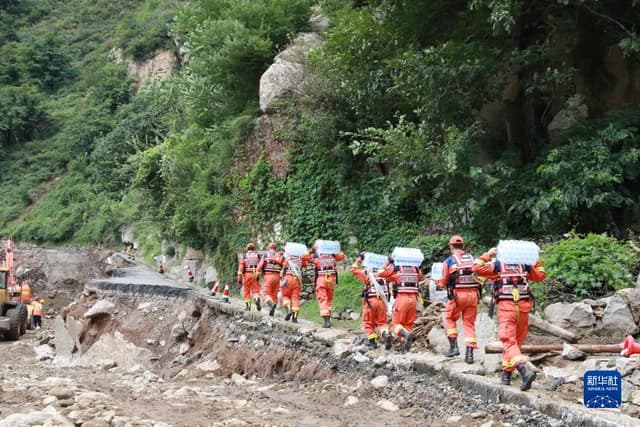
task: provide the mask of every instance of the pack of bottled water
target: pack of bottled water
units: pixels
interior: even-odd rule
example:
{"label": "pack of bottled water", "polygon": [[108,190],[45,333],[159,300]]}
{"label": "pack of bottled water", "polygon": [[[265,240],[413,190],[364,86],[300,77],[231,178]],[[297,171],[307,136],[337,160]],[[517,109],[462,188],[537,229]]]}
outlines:
{"label": "pack of bottled water", "polygon": [[396,247],[392,254],[396,265],[408,266],[413,267],[419,267],[422,263],[424,259],[424,256],[420,249],[414,248],[410,248]]}
{"label": "pack of bottled water", "polygon": [[431,272],[431,279],[434,280],[440,280],[443,276],[443,269],[444,264],[442,263],[435,263],[432,265]]}
{"label": "pack of bottled water", "polygon": [[307,252],[307,248],[305,244],[291,242],[287,242],[285,246],[285,254],[289,256],[301,257],[302,256]]}
{"label": "pack of bottled water", "polygon": [[436,281],[434,281],[438,279],[431,279],[429,283],[429,298],[431,302],[440,301],[445,301],[445,303],[448,299],[447,289],[442,290],[438,290],[437,288]]}
{"label": "pack of bottled water", "polygon": [[341,251],[341,247],[339,242],[337,241],[322,240],[318,239],[315,243],[317,253],[322,255],[331,254],[339,254]]}
{"label": "pack of bottled water", "polygon": [[540,249],[536,243],[528,241],[508,240],[501,240],[498,245],[497,260],[509,264],[524,264],[533,265],[538,261]]}
{"label": "pack of bottled water", "polygon": [[385,264],[387,260],[387,256],[368,252],[365,252],[364,258],[362,262],[363,266],[372,269],[379,269]]}

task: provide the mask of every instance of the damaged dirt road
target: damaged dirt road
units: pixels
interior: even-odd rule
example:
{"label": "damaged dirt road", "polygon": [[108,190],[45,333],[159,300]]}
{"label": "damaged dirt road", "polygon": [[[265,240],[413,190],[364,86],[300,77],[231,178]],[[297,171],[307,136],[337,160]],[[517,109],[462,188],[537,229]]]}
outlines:
{"label": "damaged dirt road", "polygon": [[[499,398],[459,383],[454,385],[442,364],[425,362],[436,356],[419,353],[403,355],[381,349],[367,351],[353,339],[358,336],[338,329],[323,330],[306,321],[296,326],[255,312],[245,313],[236,304],[221,304],[203,293],[166,279],[143,265],[127,266],[124,259],[107,252],[57,253],[56,261],[65,264],[66,279],[51,273],[59,267],[42,260],[51,258],[52,254],[35,250],[23,253],[24,274],[31,274],[36,292],[56,302],[49,313],[44,329],[29,332],[18,342],[0,342],[5,363],[0,366],[0,426],[158,426],[275,425],[367,426],[371,425],[548,426],[574,425],[575,418],[556,419],[514,399]],[[589,425],[618,425],[597,420]]]}

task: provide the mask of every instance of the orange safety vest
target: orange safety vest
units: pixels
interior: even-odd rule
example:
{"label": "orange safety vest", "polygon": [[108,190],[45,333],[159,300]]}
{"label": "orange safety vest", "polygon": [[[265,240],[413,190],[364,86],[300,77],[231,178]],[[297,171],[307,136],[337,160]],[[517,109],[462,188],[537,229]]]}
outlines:
{"label": "orange safety vest", "polygon": [[37,302],[33,302],[32,304],[33,308],[33,315],[36,316],[42,316],[43,314],[43,307],[41,303]]}
{"label": "orange safety vest", "polygon": [[531,298],[531,291],[527,279],[527,273],[524,269],[523,265],[519,264],[510,264],[500,263],[500,269],[499,278],[501,286],[496,291],[496,300],[510,300],[516,302],[520,300],[527,300]]}

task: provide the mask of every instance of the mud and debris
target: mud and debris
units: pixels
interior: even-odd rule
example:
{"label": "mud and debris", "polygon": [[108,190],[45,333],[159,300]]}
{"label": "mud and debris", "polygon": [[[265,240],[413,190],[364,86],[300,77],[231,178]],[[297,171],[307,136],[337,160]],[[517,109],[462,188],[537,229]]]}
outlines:
{"label": "mud and debris", "polygon": [[[22,260],[32,273],[38,292],[51,293],[68,280],[62,292],[68,303],[50,307],[42,330],[30,331],[17,342],[0,342],[7,362],[0,367],[0,387],[4,394],[0,410],[0,426],[34,425],[53,426],[190,426],[233,425],[290,425],[357,426],[379,425],[552,426],[575,425],[569,413],[563,420],[546,406],[521,403],[515,387],[512,395],[495,393],[497,377],[486,362],[469,367],[427,351],[426,341],[407,355],[382,349],[370,350],[364,347],[359,333],[319,329],[309,321],[294,325],[253,312],[244,314],[239,303],[221,304],[195,289],[186,296],[174,293],[170,279],[155,278],[153,270],[118,262],[118,257],[103,251],[76,253],[72,259],[88,262],[81,268],[64,266],[71,276],[50,281],[51,265],[44,261],[55,258],[64,264],[65,252],[57,257],[32,247]],[[574,363],[550,354],[541,368],[541,381],[529,396],[542,402],[550,398],[578,400],[579,375],[556,383],[556,393],[543,390]],[[442,307],[435,306],[423,313],[417,332],[434,337]],[[128,292],[135,285],[154,285],[145,292]],[[482,387],[466,387],[468,377],[483,383]],[[596,362],[591,358],[581,363],[586,369]],[[113,286],[96,286],[95,277]],[[629,379],[640,377],[630,370]],[[617,425],[597,422],[585,425]]]}

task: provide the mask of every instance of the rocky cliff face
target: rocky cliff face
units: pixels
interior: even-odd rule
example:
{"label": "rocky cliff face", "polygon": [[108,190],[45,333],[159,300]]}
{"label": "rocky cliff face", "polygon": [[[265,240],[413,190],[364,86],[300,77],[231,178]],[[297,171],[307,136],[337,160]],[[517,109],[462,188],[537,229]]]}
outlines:
{"label": "rocky cliff face", "polygon": [[175,54],[166,49],[157,49],[153,56],[149,59],[143,60],[127,59],[123,57],[122,49],[115,48],[111,52],[113,58],[117,63],[126,62],[129,76],[136,80],[138,86],[142,86],[153,79],[163,80],[170,76],[176,68],[178,62]]}

